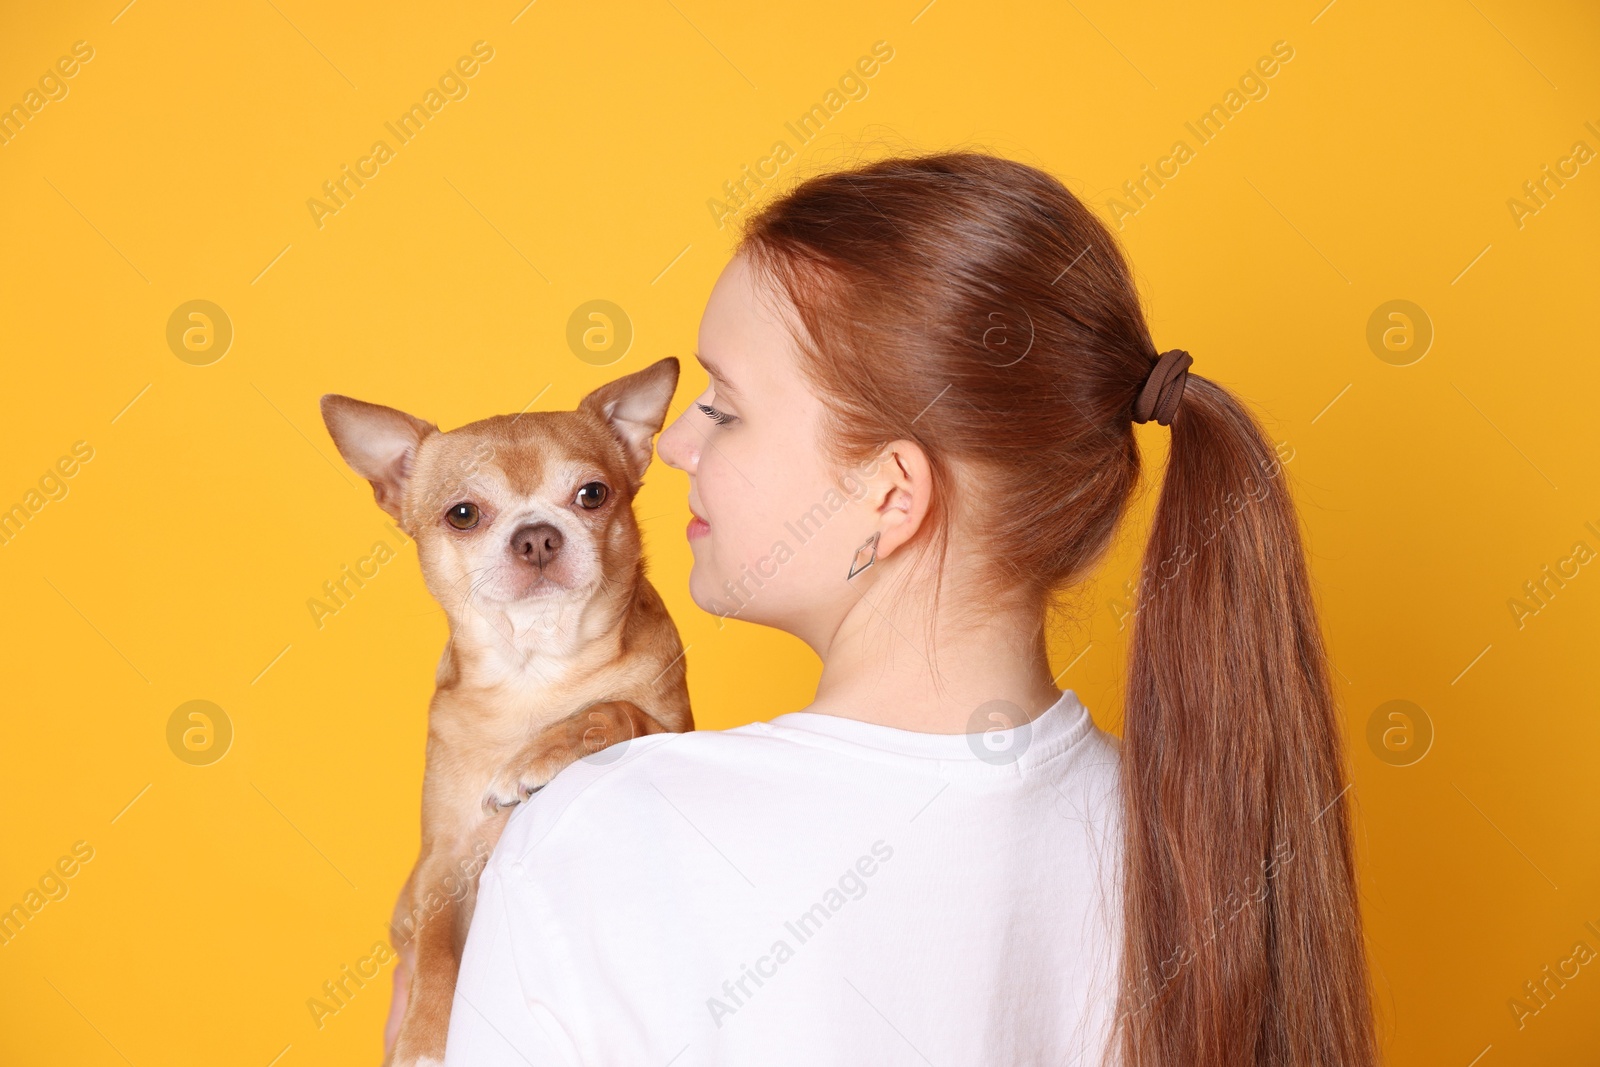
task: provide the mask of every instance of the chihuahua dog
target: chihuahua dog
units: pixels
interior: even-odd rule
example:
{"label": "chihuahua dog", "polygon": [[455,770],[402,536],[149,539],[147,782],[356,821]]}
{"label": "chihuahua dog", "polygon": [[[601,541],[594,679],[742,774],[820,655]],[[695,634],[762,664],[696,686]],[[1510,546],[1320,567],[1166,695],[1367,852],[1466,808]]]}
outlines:
{"label": "chihuahua dog", "polygon": [[660,596],[649,581],[633,507],[679,377],[678,359],[668,358],[593,391],[573,410],[496,416],[448,431],[399,410],[332,394],[321,397],[322,417],[342,457],[372,485],[376,501],[415,542],[427,589],[445,610],[450,636],[439,663],[428,719],[420,855],[397,901],[391,929],[398,958],[383,1063],[397,1067],[442,1063],[460,957],[475,901],[476,880],[513,807],[574,760],[635,736],[693,730],[681,640]]}

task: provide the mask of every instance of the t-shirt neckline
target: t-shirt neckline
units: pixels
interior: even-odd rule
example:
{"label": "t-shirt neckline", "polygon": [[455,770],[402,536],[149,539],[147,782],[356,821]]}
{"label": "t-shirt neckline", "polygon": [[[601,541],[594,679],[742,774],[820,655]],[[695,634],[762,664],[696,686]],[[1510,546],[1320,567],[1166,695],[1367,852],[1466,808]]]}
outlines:
{"label": "t-shirt neckline", "polygon": [[1074,745],[1095,726],[1074,689],[1063,689],[1055,702],[1032,720],[1010,729],[957,734],[919,732],[825,713],[801,711],[785,713],[763,724],[777,731],[791,731],[892,755],[968,767],[975,772],[1032,766]]}

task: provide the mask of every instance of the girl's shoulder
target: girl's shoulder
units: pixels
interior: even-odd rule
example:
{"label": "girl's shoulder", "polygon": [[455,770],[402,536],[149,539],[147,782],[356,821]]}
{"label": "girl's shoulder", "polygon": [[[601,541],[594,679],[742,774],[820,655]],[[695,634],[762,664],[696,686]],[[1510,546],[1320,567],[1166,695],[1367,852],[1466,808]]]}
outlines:
{"label": "girl's shoulder", "polygon": [[686,801],[702,795],[724,795],[737,790],[740,781],[770,772],[770,765],[781,760],[790,746],[773,740],[765,722],[726,730],[654,734],[625,741],[573,762],[511,814],[495,852],[495,861],[518,862],[538,850],[554,851],[572,836],[589,846],[613,832],[637,833],[643,824],[670,812],[674,797]]}
{"label": "girl's shoulder", "polygon": [[491,863],[525,863],[537,852],[546,860],[580,866],[600,855],[636,854],[643,858],[688,841],[763,844],[773,836],[812,837],[825,825],[849,826],[864,816],[911,819],[931,797],[944,794],[945,804],[999,804],[996,813],[1048,806],[1100,825],[1115,816],[1119,778],[1117,740],[1097,726],[1071,690],[1054,707],[1021,730],[949,735],[920,734],[816,713],[796,712],[730,729],[656,734],[630,740],[574,762],[511,815]]}

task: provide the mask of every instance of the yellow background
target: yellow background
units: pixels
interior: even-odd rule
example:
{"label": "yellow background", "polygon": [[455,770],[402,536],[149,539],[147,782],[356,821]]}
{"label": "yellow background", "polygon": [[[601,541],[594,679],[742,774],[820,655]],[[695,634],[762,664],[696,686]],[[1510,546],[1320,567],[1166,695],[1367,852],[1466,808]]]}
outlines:
{"label": "yellow background", "polygon": [[[782,138],[798,151],[780,183],[855,156],[979,146],[1050,169],[1110,220],[1113,196],[1184,138],[1195,154],[1121,229],[1161,346],[1188,348],[1199,372],[1240,390],[1288,445],[1348,727],[1374,973],[1392,1063],[1495,1067],[1598,1062],[1600,961],[1590,963],[1519,1026],[1508,1002],[1600,928],[1593,657],[1600,621],[1600,563],[1589,562],[1520,624],[1508,603],[1582,542],[1600,551],[1595,340],[1600,163],[1590,162],[1520,225],[1507,203],[1581,141],[1600,151],[1600,13],[1584,3],[1246,4],[1203,14],[1184,4],[741,3],[677,0],[342,6],[285,0],[7,5],[0,15],[0,104],[19,101],[77,40],[95,54],[0,152],[0,319],[5,368],[0,434],[0,507],[19,502],[78,440],[95,454],[0,552],[5,661],[0,908],[19,902],[78,840],[95,853],[0,952],[0,1063],[337,1065],[378,1061],[389,971],[318,1028],[305,1002],[384,937],[393,899],[415,856],[426,703],[446,628],[408,546],[319,630],[305,603],[391,532],[366,486],[340,462],[317,413],[326,391],[397,406],[450,428],[493,413],[570,407],[594,386],[671,354],[686,362],[673,418],[704,384],[689,358],[702,308],[734,235],[707,206]],[[639,502],[654,579],[682,628],[697,719],[711,729],[774,716],[806,704],[818,664],[787,636],[705,616],[686,597],[685,479],[658,464]],[[1114,603],[1135,569],[1148,496],[1072,629],[1054,637],[1060,677],[1114,730],[1126,648]],[[426,127],[319,229],[306,205],[480,39],[495,53]],[[612,367],[585,364],[565,344],[568,315],[590,299],[614,300],[632,319],[633,347]],[[180,362],[166,342],[168,316],[194,298],[223,307],[236,333],[227,355],[206,367]],[[167,746],[168,717],[195,698],[223,707],[236,735],[220,762],[187,766]],[[1419,305],[1436,333],[1423,359],[1396,367],[1367,345],[1368,318],[1396,298]],[[1432,748],[1409,767],[1382,761],[1365,733],[1375,708],[1412,700],[1433,724]],[[1185,130],[1281,39],[1295,54],[1208,145]],[[786,129],[881,39],[894,54],[806,147]],[[1155,470],[1166,433],[1139,429]]]}

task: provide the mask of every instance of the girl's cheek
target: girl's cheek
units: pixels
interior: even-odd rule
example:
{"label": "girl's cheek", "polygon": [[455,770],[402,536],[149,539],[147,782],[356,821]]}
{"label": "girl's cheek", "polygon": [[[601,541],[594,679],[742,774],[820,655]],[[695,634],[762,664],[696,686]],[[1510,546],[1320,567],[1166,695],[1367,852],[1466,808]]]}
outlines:
{"label": "girl's cheek", "polygon": [[697,471],[702,497],[709,509],[716,503],[728,506],[725,498],[731,493],[755,493],[762,482],[759,472],[761,465],[757,459],[746,455],[747,450],[736,441],[730,441],[726,434],[719,439],[713,434],[714,448],[709,441],[701,452]]}
{"label": "girl's cheek", "polygon": [[746,492],[741,492],[742,480],[734,468],[730,467],[728,461],[712,450],[707,450],[702,456],[696,479],[699,498],[705,511],[704,517],[712,524],[712,532],[719,542],[727,543],[739,528]]}

